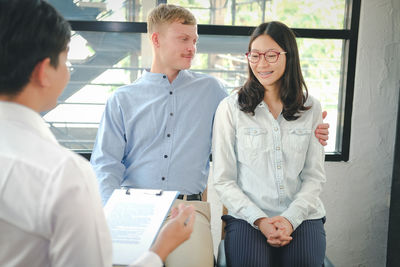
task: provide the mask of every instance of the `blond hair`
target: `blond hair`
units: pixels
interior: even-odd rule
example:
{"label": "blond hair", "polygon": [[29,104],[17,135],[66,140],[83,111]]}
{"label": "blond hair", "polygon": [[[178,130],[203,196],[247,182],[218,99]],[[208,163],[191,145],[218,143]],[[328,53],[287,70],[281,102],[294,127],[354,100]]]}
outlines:
{"label": "blond hair", "polygon": [[157,30],[155,29],[161,25],[168,23],[169,24],[175,22],[179,22],[186,25],[197,25],[196,19],[192,13],[188,10],[182,7],[170,4],[160,4],[149,13],[147,19],[147,30],[150,35]]}

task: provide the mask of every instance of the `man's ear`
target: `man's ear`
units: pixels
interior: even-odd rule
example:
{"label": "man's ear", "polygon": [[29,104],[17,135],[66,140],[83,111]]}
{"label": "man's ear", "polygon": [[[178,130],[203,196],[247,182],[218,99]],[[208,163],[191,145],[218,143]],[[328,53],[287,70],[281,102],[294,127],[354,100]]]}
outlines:
{"label": "man's ear", "polygon": [[49,68],[53,68],[51,64],[50,63],[50,58],[46,58],[41,61],[37,63],[32,73],[31,78],[31,82],[35,83],[41,87],[47,87],[51,85],[50,78],[49,80],[49,76],[51,69]]}
{"label": "man's ear", "polygon": [[159,47],[160,46],[159,33],[160,32],[155,32],[151,34],[151,40],[153,44],[155,47]]}

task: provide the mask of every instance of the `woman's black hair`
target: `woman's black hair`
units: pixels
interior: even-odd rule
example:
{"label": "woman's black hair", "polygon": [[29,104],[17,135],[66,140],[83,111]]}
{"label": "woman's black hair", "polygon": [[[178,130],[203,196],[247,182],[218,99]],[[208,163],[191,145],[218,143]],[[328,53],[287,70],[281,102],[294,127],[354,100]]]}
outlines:
{"label": "woman's black hair", "polygon": [[[279,92],[279,96],[283,105],[282,115],[287,120],[295,120],[300,116],[299,113],[310,108],[305,106],[304,105],[308,97],[308,90],[303,78],[301,70],[297,44],[294,33],[285,24],[275,21],[263,23],[254,30],[251,36],[248,48],[249,51],[254,40],[261,35],[269,35],[286,53],[286,64],[284,73],[281,79],[281,86]],[[254,111],[256,107],[264,98],[265,89],[255,76],[248,64],[248,78],[244,85],[239,89],[238,96],[238,102],[242,111],[254,115]]]}
{"label": "woman's black hair", "polygon": [[17,95],[29,81],[36,64],[46,58],[50,58],[50,62],[52,66],[57,67],[59,54],[67,49],[71,34],[70,25],[53,7],[43,0],[0,0],[0,94],[13,95]]}

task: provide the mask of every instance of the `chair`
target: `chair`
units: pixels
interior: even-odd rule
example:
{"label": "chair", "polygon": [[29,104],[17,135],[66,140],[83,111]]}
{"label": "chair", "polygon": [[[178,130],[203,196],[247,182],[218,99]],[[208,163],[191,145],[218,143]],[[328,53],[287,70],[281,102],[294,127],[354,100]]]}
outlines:
{"label": "chair", "polygon": [[[224,240],[225,234],[224,227],[225,229],[225,222],[222,221],[221,240],[218,247],[218,253],[217,258],[216,267],[227,267],[225,252]],[[334,267],[334,266],[330,260],[325,256],[324,262],[322,267]],[[227,210],[225,206],[223,206],[223,215],[225,215],[227,214]]]}

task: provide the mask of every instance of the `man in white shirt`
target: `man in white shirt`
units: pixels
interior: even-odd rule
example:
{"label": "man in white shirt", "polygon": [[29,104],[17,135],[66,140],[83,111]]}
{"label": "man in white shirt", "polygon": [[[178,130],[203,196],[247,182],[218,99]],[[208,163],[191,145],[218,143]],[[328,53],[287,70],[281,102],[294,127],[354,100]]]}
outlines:
{"label": "man in white shirt", "polygon": [[[42,0],[0,0],[0,172],[0,261],[3,266],[111,266],[112,252],[110,235],[103,212],[96,179],[89,163],[79,156],[60,146],[39,113],[54,107],[60,94],[69,80],[69,72],[66,64],[70,34],[70,26],[55,9]],[[173,218],[161,231],[150,251],[131,265],[136,266],[161,266],[169,253],[188,238],[192,232],[194,219],[193,208],[180,206],[173,214]]]}

